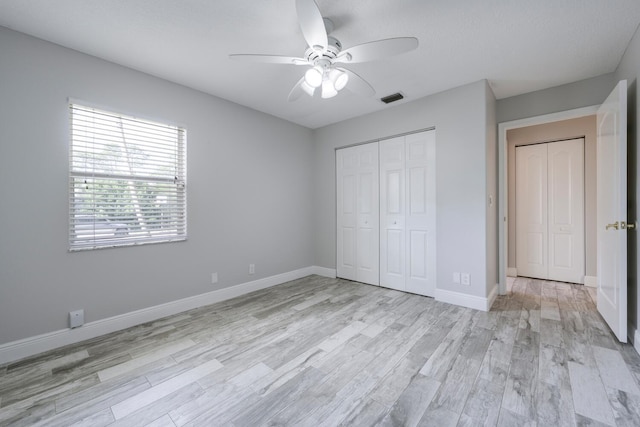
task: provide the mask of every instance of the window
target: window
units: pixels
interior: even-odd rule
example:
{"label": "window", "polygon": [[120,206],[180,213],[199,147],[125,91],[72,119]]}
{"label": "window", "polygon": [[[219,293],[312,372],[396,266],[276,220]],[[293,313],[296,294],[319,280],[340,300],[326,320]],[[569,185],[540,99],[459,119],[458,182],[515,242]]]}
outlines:
{"label": "window", "polygon": [[178,127],[149,121],[70,103],[71,128],[69,198],[69,246],[71,251],[109,247],[186,240],[186,130]]}

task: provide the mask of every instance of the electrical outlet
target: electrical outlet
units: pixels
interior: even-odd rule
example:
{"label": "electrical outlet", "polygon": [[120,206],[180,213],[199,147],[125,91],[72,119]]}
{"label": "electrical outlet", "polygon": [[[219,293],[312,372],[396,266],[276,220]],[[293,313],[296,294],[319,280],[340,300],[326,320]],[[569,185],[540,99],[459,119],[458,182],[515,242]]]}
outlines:
{"label": "electrical outlet", "polygon": [[466,285],[470,285],[470,274],[468,273],[462,273],[461,276],[461,284]]}
{"label": "electrical outlet", "polygon": [[215,272],[211,274],[211,283],[214,284],[218,282],[218,274],[219,273]]}
{"label": "electrical outlet", "polygon": [[461,278],[460,273],[458,272],[454,272],[453,275],[453,283],[456,284],[460,284]]}
{"label": "electrical outlet", "polygon": [[82,326],[84,323],[84,309],[79,309],[81,310],[77,310],[69,312],[69,327],[72,328],[76,328]]}
{"label": "electrical outlet", "polygon": [[249,264],[249,274],[251,275],[255,274],[255,264]]}

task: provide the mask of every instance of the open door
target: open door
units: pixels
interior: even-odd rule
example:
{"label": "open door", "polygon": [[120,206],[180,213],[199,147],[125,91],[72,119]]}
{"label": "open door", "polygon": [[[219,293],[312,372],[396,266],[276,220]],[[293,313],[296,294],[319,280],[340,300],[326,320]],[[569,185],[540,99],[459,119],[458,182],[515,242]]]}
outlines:
{"label": "open door", "polygon": [[598,283],[597,308],[620,342],[627,342],[627,230],[635,227],[635,223],[627,225],[627,217],[627,81],[622,79],[598,110],[597,115],[597,254],[598,261],[597,270]]}

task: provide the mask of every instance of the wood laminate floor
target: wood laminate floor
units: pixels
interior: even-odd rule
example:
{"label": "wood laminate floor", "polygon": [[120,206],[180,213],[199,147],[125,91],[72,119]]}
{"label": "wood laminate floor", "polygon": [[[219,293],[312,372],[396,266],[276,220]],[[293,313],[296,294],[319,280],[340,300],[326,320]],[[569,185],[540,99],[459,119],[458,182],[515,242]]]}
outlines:
{"label": "wood laminate floor", "polygon": [[337,279],[310,277],[142,325],[0,367],[0,425],[91,426],[335,426],[339,425],[380,426],[455,426],[496,425],[503,426],[640,425],[640,358],[631,346],[618,344],[595,309],[593,290],[582,286],[526,279],[510,280],[510,294],[498,298],[489,314],[438,302],[432,299]]}

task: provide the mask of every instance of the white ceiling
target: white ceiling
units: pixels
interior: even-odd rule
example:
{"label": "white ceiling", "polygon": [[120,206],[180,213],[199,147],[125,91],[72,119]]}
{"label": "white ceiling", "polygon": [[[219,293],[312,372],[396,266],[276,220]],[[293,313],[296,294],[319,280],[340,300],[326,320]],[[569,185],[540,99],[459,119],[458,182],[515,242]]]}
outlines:
{"label": "white ceiling", "polygon": [[347,48],[364,42],[393,37],[412,36],[419,38],[419,48],[413,52],[380,61],[347,66],[372,84],[377,93],[373,98],[364,98],[345,90],[329,100],[305,96],[293,103],[287,101],[288,92],[304,73],[304,67],[290,65],[248,64],[228,59],[230,53],[251,53],[302,56],[306,46],[297,22],[294,0],[0,0],[0,25],[123,65],[274,115],[310,128],[315,128],[386,108],[379,98],[399,91],[405,95],[405,102],[486,78],[499,99],[587,78],[614,71],[640,22],[640,0],[316,0],[322,15],[335,21],[333,34]]}

